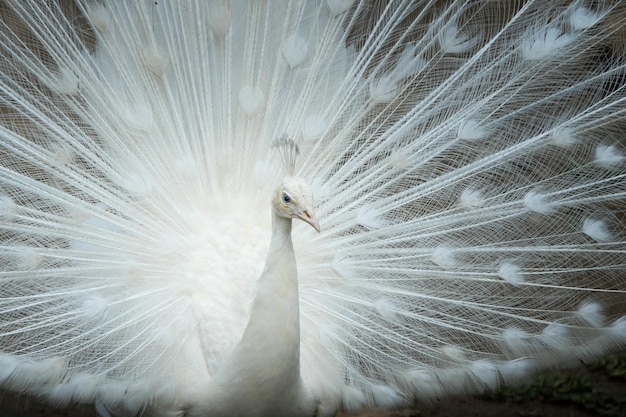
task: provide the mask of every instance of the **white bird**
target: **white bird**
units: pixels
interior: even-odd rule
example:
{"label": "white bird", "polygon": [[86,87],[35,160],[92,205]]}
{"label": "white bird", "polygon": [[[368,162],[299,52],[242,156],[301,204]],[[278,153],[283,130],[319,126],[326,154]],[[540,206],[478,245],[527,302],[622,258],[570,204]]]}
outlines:
{"label": "white bird", "polygon": [[327,416],[368,407],[391,408],[454,394],[479,392],[519,380],[543,368],[571,365],[626,346],[626,61],[624,56],[626,13],[619,1],[387,1],[76,1],[5,0],[0,6],[0,388],[38,396],[52,404],[93,403],[101,416]]}

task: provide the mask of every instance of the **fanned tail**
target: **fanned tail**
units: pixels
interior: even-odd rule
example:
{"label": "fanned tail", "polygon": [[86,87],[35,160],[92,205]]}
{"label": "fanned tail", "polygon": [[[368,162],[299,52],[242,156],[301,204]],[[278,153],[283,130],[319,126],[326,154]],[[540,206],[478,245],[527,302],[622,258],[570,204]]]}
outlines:
{"label": "fanned tail", "polygon": [[115,414],[132,414],[145,408],[192,407],[203,395],[206,383],[241,337],[269,242],[269,196],[279,172],[271,143],[287,134],[301,149],[295,173],[312,182],[323,233],[293,227],[301,290],[301,373],[322,414],[371,406],[389,407],[457,392],[474,392],[519,379],[534,370],[593,357],[626,343],[626,236],[624,232],[626,193],[626,66],[623,49],[626,10],[619,3],[555,2],[388,2],[196,2],[111,1],[71,3],[8,0],[0,6],[0,385],[16,391],[33,393],[56,403],[93,402]]}
{"label": "fanned tail", "polygon": [[[590,358],[624,343],[624,277],[626,262],[624,226],[625,170],[624,135],[626,76],[619,24],[625,22],[624,10],[616,7],[592,8],[579,2],[546,9],[545,3],[496,4],[479,3],[453,5],[442,12],[417,5],[398,12],[393,5],[377,10],[355,9],[353,15],[372,35],[353,39],[357,55],[342,90],[343,100],[329,121],[329,132],[312,146],[305,176],[321,179],[322,217],[325,231],[311,255],[316,261],[302,267],[306,359],[311,358],[311,377],[327,396],[335,396],[346,409],[437,397],[450,393],[477,392],[524,377],[534,370]],[[318,363],[329,364],[320,373]]]}

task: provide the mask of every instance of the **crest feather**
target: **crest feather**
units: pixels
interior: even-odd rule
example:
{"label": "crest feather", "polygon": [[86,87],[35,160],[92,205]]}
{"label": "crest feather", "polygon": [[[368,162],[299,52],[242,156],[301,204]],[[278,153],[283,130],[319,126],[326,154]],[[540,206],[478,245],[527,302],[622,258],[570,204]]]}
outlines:
{"label": "crest feather", "polygon": [[299,154],[299,149],[295,141],[287,136],[288,135],[283,135],[282,137],[274,141],[274,147],[278,148],[279,153],[283,164],[283,168],[287,175],[295,176],[295,166],[297,158]]}

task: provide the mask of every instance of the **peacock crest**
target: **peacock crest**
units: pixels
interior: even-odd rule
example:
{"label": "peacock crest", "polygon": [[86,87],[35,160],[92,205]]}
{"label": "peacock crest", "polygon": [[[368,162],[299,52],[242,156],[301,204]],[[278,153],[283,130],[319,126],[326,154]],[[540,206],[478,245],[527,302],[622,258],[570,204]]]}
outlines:
{"label": "peacock crest", "polygon": [[296,169],[296,162],[299,155],[299,149],[297,144],[295,141],[285,134],[284,134],[272,144],[278,150],[281,160],[283,169],[286,175],[290,175],[291,176],[295,175]]}

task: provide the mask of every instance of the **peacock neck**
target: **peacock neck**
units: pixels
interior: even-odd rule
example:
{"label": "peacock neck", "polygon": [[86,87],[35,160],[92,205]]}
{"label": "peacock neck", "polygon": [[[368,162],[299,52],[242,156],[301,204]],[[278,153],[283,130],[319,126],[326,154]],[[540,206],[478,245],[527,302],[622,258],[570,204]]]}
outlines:
{"label": "peacock neck", "polygon": [[266,361],[289,362],[289,373],[299,376],[299,351],[300,345],[299,302],[296,261],[291,236],[292,220],[273,213],[272,224],[272,236],[268,254],[263,272],[257,284],[257,292],[252,306],[250,318],[239,345],[248,345],[263,355]]}
{"label": "peacock neck", "polygon": [[295,256],[291,239],[292,223],[292,219],[279,216],[279,215],[272,210],[272,233],[270,246],[266,263],[266,270],[270,260],[273,256],[274,252],[279,252],[283,256],[290,256],[293,260],[295,265]]}
{"label": "peacock neck", "polygon": [[235,350],[215,380],[222,388],[223,395],[227,396],[231,393],[236,393],[254,401],[255,406],[262,405],[269,408],[264,412],[258,411],[260,415],[285,415],[282,408],[290,404],[302,404],[303,390],[300,375],[300,332],[298,290],[296,262],[291,237],[292,220],[273,214],[271,243],[264,270],[257,284],[257,291],[251,310],[250,317],[241,339]]}

